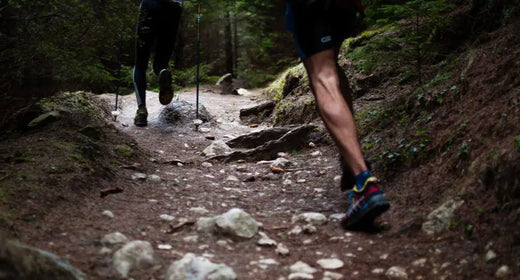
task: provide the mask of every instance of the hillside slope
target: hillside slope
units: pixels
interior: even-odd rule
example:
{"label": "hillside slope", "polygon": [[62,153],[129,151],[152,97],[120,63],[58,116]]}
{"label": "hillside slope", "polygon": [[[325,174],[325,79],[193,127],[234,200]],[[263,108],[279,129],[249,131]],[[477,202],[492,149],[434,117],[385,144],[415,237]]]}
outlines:
{"label": "hillside slope", "polygon": [[[492,245],[505,253],[504,260],[519,255],[520,189],[520,74],[520,20],[518,16],[510,18],[506,24],[491,31],[481,30],[476,37],[460,35],[471,28],[468,6],[453,13],[455,33],[448,34],[442,43],[450,46],[450,52],[434,64],[422,66],[428,81],[418,88],[415,80],[405,79],[391,67],[379,67],[368,73],[356,68],[356,57],[349,59],[357,49],[371,44],[371,40],[379,36],[400,36],[398,31],[390,29],[345,44],[340,63],[350,78],[354,91],[356,116],[362,147],[376,174],[384,181],[392,206],[390,223],[395,233],[422,238],[421,225],[432,210],[449,201],[464,202],[450,221],[447,235],[441,238],[462,238],[472,243],[471,253],[479,255]],[[279,101],[272,120],[276,124],[300,122],[299,114],[314,105],[303,68],[299,65],[287,71],[266,90],[266,94]],[[475,267],[489,267],[481,258],[475,258]],[[317,121],[315,116],[302,121]],[[476,273],[465,277],[478,278]]]}

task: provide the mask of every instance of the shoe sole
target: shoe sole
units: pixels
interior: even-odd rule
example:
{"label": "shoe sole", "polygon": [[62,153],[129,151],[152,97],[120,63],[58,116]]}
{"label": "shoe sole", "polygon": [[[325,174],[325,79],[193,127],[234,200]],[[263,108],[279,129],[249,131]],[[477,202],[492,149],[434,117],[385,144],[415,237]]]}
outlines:
{"label": "shoe sole", "polygon": [[135,122],[134,120],[134,125],[139,127],[143,127],[147,126],[147,122],[142,122],[144,123],[139,122]]}
{"label": "shoe sole", "polygon": [[171,86],[172,80],[171,74],[168,70],[164,70],[160,72],[159,77],[159,100],[162,105],[168,105],[171,101],[173,98],[174,93],[173,91],[172,84]]}
{"label": "shoe sole", "polygon": [[346,229],[352,228],[362,223],[372,224],[375,219],[389,209],[390,206],[385,197],[383,193],[378,193],[380,194],[376,194],[369,199],[367,203],[368,204],[367,208],[361,213],[354,218],[356,219],[351,219],[343,222],[343,227]]}

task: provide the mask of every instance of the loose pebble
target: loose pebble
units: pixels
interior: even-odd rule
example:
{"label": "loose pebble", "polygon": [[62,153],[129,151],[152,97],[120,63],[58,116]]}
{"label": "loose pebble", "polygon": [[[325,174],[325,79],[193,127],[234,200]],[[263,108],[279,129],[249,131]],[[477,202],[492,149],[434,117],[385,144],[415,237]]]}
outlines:
{"label": "loose pebble", "polygon": [[173,216],[166,214],[161,214],[160,217],[160,219],[167,221],[173,221],[175,219],[174,216]]}
{"label": "loose pebble", "polygon": [[506,265],[502,265],[496,272],[495,274],[497,278],[506,278],[510,274],[510,270],[508,266]]}
{"label": "loose pebble", "polygon": [[102,215],[109,218],[113,219],[115,216],[110,210],[106,210],[102,212]]}
{"label": "loose pebble", "polygon": [[334,259],[321,259],[317,261],[318,265],[320,265],[323,269],[332,270],[338,269],[344,266],[344,264],[342,260],[336,259],[332,258]]}

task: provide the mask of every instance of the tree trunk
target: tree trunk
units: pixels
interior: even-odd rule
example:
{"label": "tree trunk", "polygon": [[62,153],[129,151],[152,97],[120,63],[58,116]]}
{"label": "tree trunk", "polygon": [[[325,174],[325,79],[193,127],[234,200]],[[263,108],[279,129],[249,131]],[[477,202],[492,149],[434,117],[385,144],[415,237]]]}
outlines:
{"label": "tree trunk", "polygon": [[233,0],[233,11],[232,22],[234,35],[233,38],[233,49],[234,51],[233,58],[234,72],[235,76],[238,76],[238,42],[237,27],[236,12],[235,14],[236,8],[236,0]]}
{"label": "tree trunk", "polygon": [[226,73],[231,73],[234,77],[233,64],[233,50],[232,43],[231,16],[231,12],[228,5],[225,5],[229,8],[225,11],[225,24],[224,30],[225,48],[225,65]]}

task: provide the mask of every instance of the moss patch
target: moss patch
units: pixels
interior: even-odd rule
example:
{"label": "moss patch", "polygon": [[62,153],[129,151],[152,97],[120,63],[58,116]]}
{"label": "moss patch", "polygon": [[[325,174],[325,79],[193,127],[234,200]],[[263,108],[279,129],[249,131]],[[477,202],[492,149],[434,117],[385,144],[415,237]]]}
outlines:
{"label": "moss patch", "polygon": [[319,117],[316,107],[315,101],[314,97],[311,96],[306,98],[302,98],[294,99],[296,98],[285,99],[279,102],[275,110],[274,117],[274,121],[276,125],[282,125],[295,124],[308,123],[314,120]]}
{"label": "moss patch", "polygon": [[308,84],[308,79],[306,74],[305,69],[302,63],[301,63],[296,66],[290,68],[284,72],[274,81],[266,88],[264,92],[268,97],[273,99],[276,101],[280,101],[283,97],[287,95],[287,81],[295,78],[299,80],[300,85],[304,84]]}
{"label": "moss patch", "polygon": [[134,151],[130,146],[126,145],[119,145],[115,148],[115,152],[120,156],[125,157],[131,157],[134,153]]}

